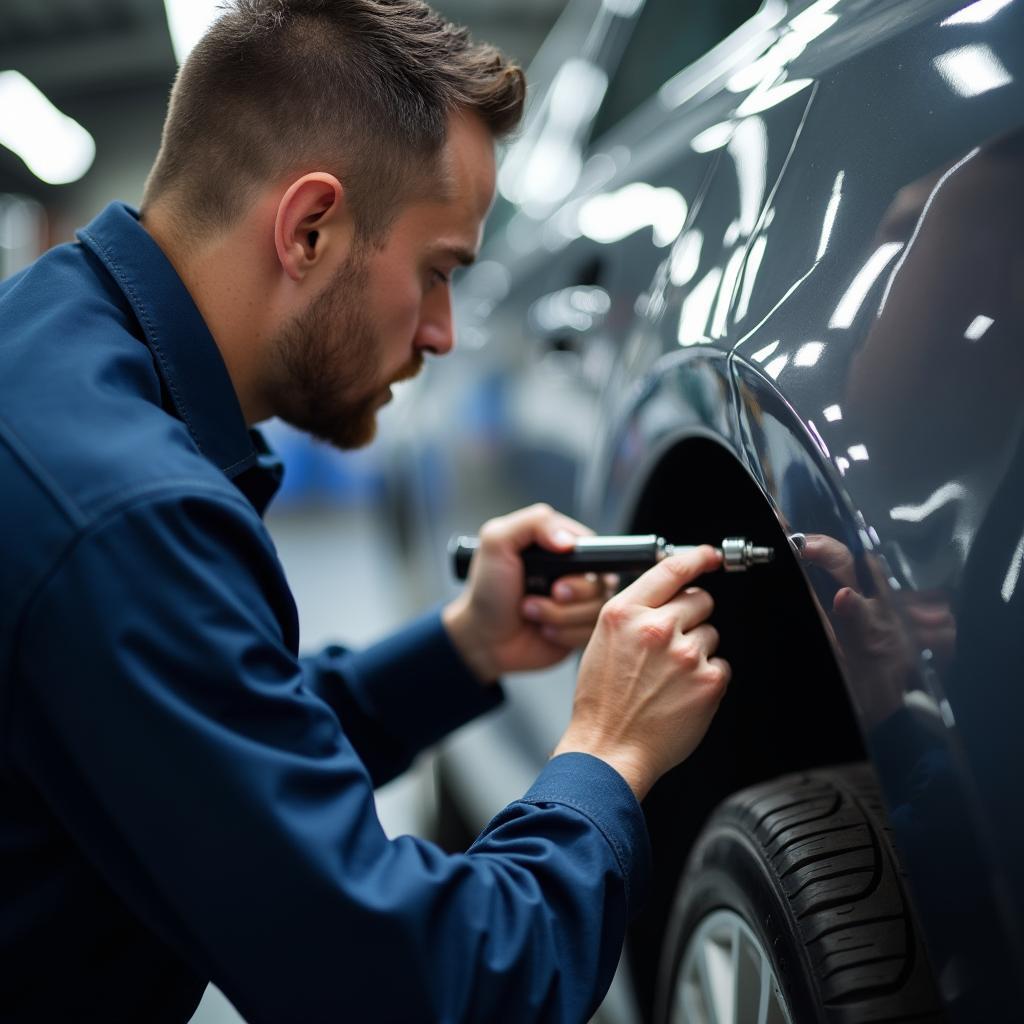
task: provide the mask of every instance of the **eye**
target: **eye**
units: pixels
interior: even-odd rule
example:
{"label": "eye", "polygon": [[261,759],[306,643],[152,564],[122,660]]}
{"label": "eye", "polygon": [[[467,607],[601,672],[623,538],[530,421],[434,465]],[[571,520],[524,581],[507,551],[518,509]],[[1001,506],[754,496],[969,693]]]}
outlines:
{"label": "eye", "polygon": [[436,269],[432,269],[430,273],[431,286],[439,284],[446,285],[451,284],[451,279],[450,275]]}

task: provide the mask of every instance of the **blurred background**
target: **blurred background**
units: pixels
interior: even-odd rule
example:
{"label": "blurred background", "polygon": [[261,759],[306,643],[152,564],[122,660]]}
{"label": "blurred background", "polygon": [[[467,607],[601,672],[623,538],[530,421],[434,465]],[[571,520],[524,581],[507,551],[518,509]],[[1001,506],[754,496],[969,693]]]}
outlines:
{"label": "blurred background", "polygon": [[[10,276],[50,247],[73,239],[76,231],[116,198],[137,205],[158,147],[167,98],[178,65],[218,10],[214,0],[5,0],[0,5],[0,279]],[[331,640],[359,646],[377,638],[426,606],[426,591],[395,552],[387,520],[388,459],[393,459],[404,402],[400,384],[393,403],[381,413],[379,441],[366,450],[344,454],[314,443],[277,422],[267,425],[268,440],[286,460],[286,480],[268,521],[299,606],[304,648],[314,649]],[[495,43],[526,67],[564,6],[566,0],[441,0],[432,5],[453,20],[468,25],[476,39]],[[429,762],[379,793],[380,814],[389,833],[422,832],[428,817],[433,788]],[[237,1024],[241,1019],[223,996],[211,987],[193,1020],[195,1024]]]}

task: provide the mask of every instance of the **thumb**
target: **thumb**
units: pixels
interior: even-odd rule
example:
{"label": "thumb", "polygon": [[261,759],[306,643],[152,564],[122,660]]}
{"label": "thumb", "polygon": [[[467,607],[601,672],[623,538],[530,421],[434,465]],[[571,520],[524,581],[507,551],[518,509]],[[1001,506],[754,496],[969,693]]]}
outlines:
{"label": "thumb", "polygon": [[532,544],[536,543],[554,551],[566,551],[573,547],[578,537],[593,535],[592,530],[567,516],[557,512],[545,503],[540,503],[488,521],[480,530],[480,547],[494,551],[511,551],[518,552]]}

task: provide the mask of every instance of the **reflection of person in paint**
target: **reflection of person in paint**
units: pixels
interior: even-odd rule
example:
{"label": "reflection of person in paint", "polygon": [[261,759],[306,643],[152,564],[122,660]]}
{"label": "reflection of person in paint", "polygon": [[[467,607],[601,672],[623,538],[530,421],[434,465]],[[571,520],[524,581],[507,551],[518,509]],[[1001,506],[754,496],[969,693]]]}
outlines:
{"label": "reflection of person in paint", "polygon": [[926,651],[944,666],[953,658],[956,640],[956,625],[948,602],[940,596],[908,591],[891,592],[874,557],[865,555],[864,563],[871,577],[868,587],[859,581],[853,553],[838,540],[821,534],[807,534],[799,553],[805,561],[827,572],[839,586],[833,598],[831,613],[827,618],[847,673],[858,679],[857,695],[864,703],[860,710],[867,728],[878,725],[901,707],[908,682],[912,681],[922,651]]}

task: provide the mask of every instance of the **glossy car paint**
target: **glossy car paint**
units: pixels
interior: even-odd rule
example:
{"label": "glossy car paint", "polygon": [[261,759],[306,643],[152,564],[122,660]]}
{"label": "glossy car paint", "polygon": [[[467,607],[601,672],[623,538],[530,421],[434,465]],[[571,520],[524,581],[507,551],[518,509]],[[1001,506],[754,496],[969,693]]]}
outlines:
{"label": "glossy car paint", "polygon": [[[623,532],[666,452],[696,437],[711,438],[749,471],[786,532],[828,536],[850,555],[839,569],[805,563],[805,572],[882,784],[940,989],[961,1020],[1012,1019],[1024,1004],[1024,850],[1019,747],[1024,717],[1021,575],[1024,535],[1024,1],[820,0],[763,12],[756,26],[677,79],[659,98],[594,147],[572,194],[549,210],[516,213],[490,242],[460,297],[462,323],[474,342],[452,387],[490,380],[490,433],[454,450],[451,499],[460,516],[438,515],[439,531],[475,529],[482,518],[538,498],[574,511],[598,531]],[[562,670],[527,695],[515,695],[503,721],[484,724],[455,742],[451,758],[506,767],[494,797],[513,796],[556,740],[571,705],[571,670]],[[495,485],[484,508],[478,496],[483,474]]]}

